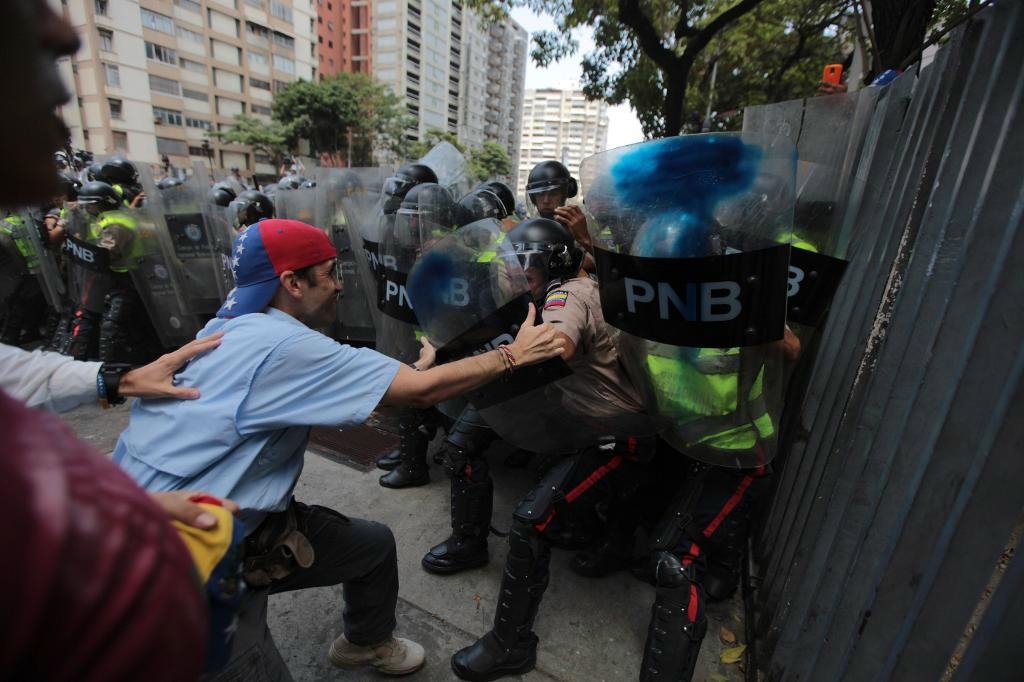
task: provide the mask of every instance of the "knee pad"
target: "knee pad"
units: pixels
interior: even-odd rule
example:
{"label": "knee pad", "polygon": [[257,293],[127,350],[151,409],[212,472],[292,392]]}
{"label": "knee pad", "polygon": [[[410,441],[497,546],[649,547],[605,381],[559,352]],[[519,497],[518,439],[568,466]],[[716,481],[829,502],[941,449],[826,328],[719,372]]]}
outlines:
{"label": "knee pad", "polygon": [[519,502],[513,512],[513,518],[517,521],[529,524],[537,523],[546,518],[553,507],[564,500],[564,483],[571,471],[574,463],[572,459],[568,458],[560,462],[549,470],[544,476],[538,485]]}

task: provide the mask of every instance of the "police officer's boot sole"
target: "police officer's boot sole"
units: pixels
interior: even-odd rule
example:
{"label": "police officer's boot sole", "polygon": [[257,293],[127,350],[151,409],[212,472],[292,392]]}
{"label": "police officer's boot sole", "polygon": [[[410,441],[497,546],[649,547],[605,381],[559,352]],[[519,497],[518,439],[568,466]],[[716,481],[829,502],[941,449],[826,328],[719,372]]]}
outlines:
{"label": "police officer's boot sole", "polygon": [[472,682],[487,682],[511,675],[519,675],[533,670],[536,665],[536,648],[539,640],[532,632],[509,647],[505,647],[492,630],[472,645],[456,652],[451,659],[451,668],[458,678]]}
{"label": "police officer's boot sole", "polygon": [[432,574],[449,575],[485,566],[489,561],[489,556],[487,540],[471,537],[460,540],[452,536],[432,549],[422,557],[421,564],[424,570]]}
{"label": "police officer's boot sole", "polygon": [[410,468],[403,466],[399,466],[379,478],[379,484],[383,487],[395,489],[424,486],[430,482],[429,474],[426,469],[419,470]]}

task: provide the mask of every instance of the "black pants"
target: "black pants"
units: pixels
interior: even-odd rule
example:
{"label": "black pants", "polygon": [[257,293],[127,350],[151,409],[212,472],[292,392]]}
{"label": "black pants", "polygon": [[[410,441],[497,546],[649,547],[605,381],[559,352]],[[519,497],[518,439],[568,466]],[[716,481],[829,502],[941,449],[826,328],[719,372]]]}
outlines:
{"label": "black pants", "polygon": [[268,595],[294,590],[343,584],[344,606],[342,613],[343,632],[355,644],[373,644],[389,638],[396,625],[395,615],[398,593],[397,557],[394,536],[386,525],[371,521],[347,517],[326,507],[301,505],[298,512],[307,530],[306,534],[314,550],[314,562],[309,568],[300,569],[262,589],[250,591],[243,601],[229,665],[214,677],[219,682],[250,682],[292,680],[270,634],[266,617]]}

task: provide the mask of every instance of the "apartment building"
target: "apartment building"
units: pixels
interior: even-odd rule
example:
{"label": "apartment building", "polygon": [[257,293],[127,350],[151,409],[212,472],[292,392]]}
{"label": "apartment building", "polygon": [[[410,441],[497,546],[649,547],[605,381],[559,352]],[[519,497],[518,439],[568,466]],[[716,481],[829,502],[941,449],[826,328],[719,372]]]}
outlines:
{"label": "apartment building", "polygon": [[406,132],[409,139],[418,140],[430,128],[456,133],[463,144],[473,148],[488,140],[502,144],[517,161],[526,63],[527,32],[510,18],[486,27],[480,17],[457,2],[443,2],[439,0],[374,0],[372,7],[373,30],[372,47],[373,74],[402,98],[415,122]]}
{"label": "apartment building", "polygon": [[543,160],[557,160],[564,163],[574,177],[578,177],[579,165],[583,158],[606,149],[608,129],[608,104],[602,101],[588,101],[581,90],[573,83],[561,88],[532,89],[526,91],[523,109],[522,149],[518,169],[517,189],[519,196],[525,196],[526,179],[531,169]]}
{"label": "apartment building", "polygon": [[316,0],[317,24],[317,70],[322,77],[344,72],[357,73],[372,73],[371,31],[372,5],[371,0]]}
{"label": "apartment building", "polygon": [[273,93],[296,78],[316,78],[316,8],[313,0],[66,0],[63,10],[83,41],[77,55],[61,61],[62,72],[74,95],[62,113],[71,130],[72,144],[99,154],[121,153],[139,162],[160,163],[164,157],[177,167],[186,167],[196,160],[212,161],[215,168],[237,167],[263,173],[276,173],[265,158],[255,157],[250,149],[207,138],[208,130],[229,127],[239,113],[269,120]]}

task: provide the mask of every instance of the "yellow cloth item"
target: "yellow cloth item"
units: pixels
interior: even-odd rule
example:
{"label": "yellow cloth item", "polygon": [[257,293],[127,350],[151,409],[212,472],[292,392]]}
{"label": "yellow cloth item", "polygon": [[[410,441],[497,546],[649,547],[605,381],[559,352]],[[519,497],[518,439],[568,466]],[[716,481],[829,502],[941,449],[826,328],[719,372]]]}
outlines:
{"label": "yellow cloth item", "polygon": [[178,521],[171,521],[188,549],[202,584],[207,582],[212,571],[225,555],[230,547],[232,539],[234,518],[230,511],[222,507],[206,503],[199,503],[204,510],[214,515],[218,522],[214,528],[205,530],[193,527]]}

